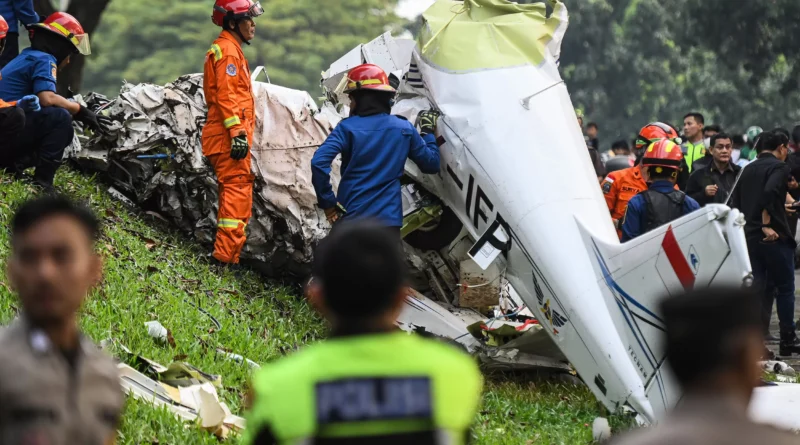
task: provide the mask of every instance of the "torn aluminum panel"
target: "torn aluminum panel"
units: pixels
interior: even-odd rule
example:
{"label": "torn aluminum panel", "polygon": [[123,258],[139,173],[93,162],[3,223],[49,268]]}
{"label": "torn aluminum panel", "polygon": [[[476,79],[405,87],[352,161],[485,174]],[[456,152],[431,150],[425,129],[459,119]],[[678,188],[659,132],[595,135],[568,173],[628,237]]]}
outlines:
{"label": "torn aluminum panel", "polygon": [[[184,231],[204,243],[212,243],[215,235],[218,194],[216,179],[210,166],[202,155],[201,136],[206,117],[206,108],[202,85],[202,74],[184,75],[166,86],[149,84],[123,84],[119,97],[111,101],[101,95],[91,94],[84,98],[88,106],[100,111],[114,121],[107,136],[82,140],[82,146],[71,149],[70,159],[86,170],[104,173],[117,189],[145,208],[155,210]],[[314,152],[341,118],[334,111],[324,108],[320,111],[308,93],[254,81],[253,88],[257,106],[252,169],[255,175],[253,216],[248,227],[248,239],[241,258],[262,262],[270,273],[304,275],[311,259],[313,246],[327,233],[329,226],[322,212],[317,209],[309,165]],[[338,168],[334,167],[334,186],[338,177]]]}

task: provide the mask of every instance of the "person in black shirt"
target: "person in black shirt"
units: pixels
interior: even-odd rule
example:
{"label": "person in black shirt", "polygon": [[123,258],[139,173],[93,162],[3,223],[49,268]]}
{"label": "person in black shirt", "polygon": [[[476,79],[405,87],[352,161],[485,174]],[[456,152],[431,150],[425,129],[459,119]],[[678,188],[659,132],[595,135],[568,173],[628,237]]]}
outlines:
{"label": "person in black shirt", "polygon": [[795,334],[794,313],[795,300],[794,263],[794,252],[796,245],[787,220],[786,200],[790,170],[785,161],[788,154],[788,138],[780,132],[764,132],[756,143],[757,159],[742,170],[738,184],[732,194],[731,207],[740,209],[746,219],[745,232],[754,280],[753,287],[763,297],[762,308],[763,329],[768,330],[773,295],[776,300],[780,329],[779,355],[784,356],[800,353],[800,342]]}
{"label": "person in black shirt", "polygon": [[695,168],[692,173],[687,184],[686,193],[693,198],[702,206],[712,203],[725,203],[729,195],[741,168],[730,161],[733,147],[732,138],[725,133],[719,133],[711,137],[709,152],[712,158],[711,162],[706,163],[700,168]]}

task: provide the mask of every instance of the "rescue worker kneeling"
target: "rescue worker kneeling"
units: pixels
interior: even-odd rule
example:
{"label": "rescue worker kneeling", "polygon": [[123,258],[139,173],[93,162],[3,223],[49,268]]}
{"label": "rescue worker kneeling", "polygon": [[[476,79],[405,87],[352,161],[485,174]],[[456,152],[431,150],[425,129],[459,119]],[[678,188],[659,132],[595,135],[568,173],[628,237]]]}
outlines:
{"label": "rescue worker kneeling", "polygon": [[331,323],[331,338],[264,367],[256,375],[253,382],[254,404],[247,423],[243,444],[416,444],[463,444],[467,442],[481,396],[482,380],[478,367],[471,357],[450,345],[401,331],[394,324],[405,303],[406,266],[401,246],[380,222],[358,221],[338,223],[317,248],[313,268],[315,279],[309,286],[307,294],[313,305]]}
{"label": "rescue worker kneeling", "polygon": [[[440,169],[440,159],[435,134],[439,113],[432,110],[420,112],[418,119],[421,136],[405,118],[390,114],[396,91],[390,84],[386,73],[377,65],[365,64],[354,68],[348,74],[346,91],[351,97],[350,117],[340,122],[315,153],[311,163],[313,184],[318,198],[318,204],[324,211],[329,222],[333,223],[341,218],[350,220],[373,218],[396,230],[398,237],[403,223],[402,197],[400,179],[403,175],[406,159],[411,159],[423,173],[436,174]],[[342,154],[341,181],[338,188],[338,197],[334,194],[330,181],[331,164],[338,154]]]}
{"label": "rescue worker kneeling", "polygon": [[70,14],[58,12],[48,17],[44,22],[30,26],[31,47],[23,50],[21,54],[2,69],[0,81],[0,99],[5,101],[26,100],[32,95],[37,95],[41,105],[41,111],[27,110],[24,130],[20,134],[17,143],[6,145],[3,149],[0,168],[11,169],[18,173],[29,167],[35,166],[34,182],[46,189],[52,189],[55,175],[62,162],[64,150],[72,142],[74,135],[72,124],[73,120],[79,121],[95,132],[102,132],[101,119],[92,111],[56,93],[57,89],[57,72],[69,64],[72,56],[79,53],[85,55],[90,54],[89,38],[78,21]]}
{"label": "rescue worker kneeling", "polygon": [[218,223],[213,258],[224,264],[238,264],[246,239],[245,229],[251,215],[254,176],[251,172],[251,151],[255,127],[254,100],[248,62],[242,50],[242,44],[248,44],[255,36],[255,23],[253,19],[264,13],[260,3],[249,0],[216,0],[213,10],[212,22],[223,29],[207,53],[204,68],[204,91],[208,106],[207,122],[203,129],[202,140],[203,155],[209,159],[217,177],[219,192]]}
{"label": "rescue worker kneeling", "polygon": [[641,235],[700,208],[699,204],[683,192],[674,188],[683,159],[683,155],[679,146],[670,140],[663,139],[650,145],[647,149],[642,160],[642,167],[646,169],[650,183],[647,190],[636,195],[629,201],[622,228],[622,241],[624,242]]}

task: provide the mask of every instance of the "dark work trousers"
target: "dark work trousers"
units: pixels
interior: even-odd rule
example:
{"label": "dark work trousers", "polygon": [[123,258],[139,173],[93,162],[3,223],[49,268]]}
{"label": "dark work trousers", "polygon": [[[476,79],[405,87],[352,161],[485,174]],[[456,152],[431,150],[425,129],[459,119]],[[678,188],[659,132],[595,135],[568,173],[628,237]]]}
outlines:
{"label": "dark work trousers", "polygon": [[763,297],[762,314],[762,320],[765,331],[768,331],[772,310],[773,300],[777,300],[777,310],[781,332],[794,331],[795,286],[794,273],[794,249],[784,241],[779,240],[774,242],[760,242],[752,241],[748,242],[748,247],[754,281],[753,288]]}
{"label": "dark work trousers", "polygon": [[13,166],[15,160],[19,152],[19,138],[25,126],[26,120],[26,114],[19,108],[15,106],[12,107],[0,108],[0,168],[5,169]]}
{"label": "dark work trousers", "polygon": [[17,156],[17,162],[21,163],[22,167],[26,168],[36,165],[38,159],[56,163],[60,163],[66,148],[73,141],[74,131],[72,125],[72,117],[66,109],[55,107],[43,107],[39,112],[26,112],[26,124],[19,141],[20,150]]}
{"label": "dark work trousers", "polygon": [[19,55],[19,34],[14,32],[10,32],[7,34],[5,47],[0,57],[0,69],[6,66],[12,60]]}

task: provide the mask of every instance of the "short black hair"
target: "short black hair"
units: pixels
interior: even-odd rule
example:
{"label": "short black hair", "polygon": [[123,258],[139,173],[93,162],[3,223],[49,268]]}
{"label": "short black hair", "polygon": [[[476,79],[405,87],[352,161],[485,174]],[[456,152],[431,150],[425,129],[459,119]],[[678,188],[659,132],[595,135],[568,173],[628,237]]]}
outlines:
{"label": "short black hair", "polygon": [[597,123],[593,122],[591,122],[586,125],[586,127],[587,129],[593,127],[597,129],[599,128]]}
{"label": "short black hair", "polygon": [[26,232],[43,220],[57,216],[67,216],[77,221],[86,232],[91,240],[95,241],[99,238],[101,229],[100,222],[93,212],[84,205],[76,203],[65,196],[55,195],[47,195],[23,203],[14,214],[11,224],[11,230],[12,240]]}
{"label": "short black hair", "polygon": [[689,117],[693,117],[695,120],[697,122],[704,125],[705,123],[704,117],[701,113],[697,112],[689,112],[691,113],[687,113],[684,117],[684,120]]}
{"label": "short black hair", "polygon": [[786,128],[780,127],[778,127],[771,130],[773,132],[780,133],[786,136],[787,140],[790,139],[791,139],[791,133]]}
{"label": "short black hair", "polygon": [[327,307],[340,317],[353,320],[380,315],[391,308],[396,294],[407,282],[407,269],[400,238],[388,228],[375,221],[364,220],[355,222],[342,222],[336,225],[328,236],[317,246],[313,267],[313,275],[320,283]]}
{"label": "short black hair", "polygon": [[779,131],[767,131],[760,134],[756,141],[756,149],[757,153],[761,153],[763,151],[773,151],[777,149],[782,145],[788,144],[789,139],[787,135]]}
{"label": "short black hair", "polygon": [[733,140],[731,136],[726,133],[722,132],[720,132],[710,138],[710,148],[714,147],[719,139],[727,139],[731,140],[731,144],[733,145]]}
{"label": "short black hair", "polygon": [[666,298],[661,304],[661,310],[666,332],[666,350],[669,362],[680,384],[684,387],[703,382],[721,371],[735,371],[740,364],[744,345],[742,332],[748,329],[761,330],[759,296],[754,292],[733,287],[720,287],[693,291],[680,295]]}
{"label": "short black hair", "polygon": [[745,139],[744,139],[743,135],[739,134],[735,134],[737,135],[733,135],[732,140],[733,145],[736,147],[736,146],[740,147],[745,145],[746,143]]}
{"label": "short black hair", "polygon": [[613,150],[619,149],[630,150],[630,146],[626,140],[619,140],[612,143],[611,148]]}
{"label": "short black hair", "polygon": [[719,133],[723,131],[722,130],[720,126],[715,124],[711,124],[704,126],[704,132],[708,132],[711,131]]}
{"label": "short black hair", "polygon": [[800,144],[800,125],[797,125],[793,128],[791,136],[792,141],[796,144]]}

